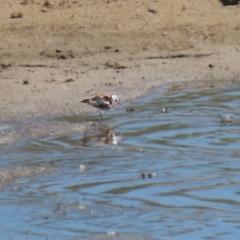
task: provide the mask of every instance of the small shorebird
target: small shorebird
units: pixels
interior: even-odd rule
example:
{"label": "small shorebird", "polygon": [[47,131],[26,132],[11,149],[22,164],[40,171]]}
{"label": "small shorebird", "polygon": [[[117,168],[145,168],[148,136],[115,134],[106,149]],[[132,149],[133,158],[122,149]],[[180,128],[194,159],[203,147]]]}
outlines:
{"label": "small shorebird", "polygon": [[227,115],[228,116],[221,116],[219,113],[219,117],[221,118],[222,123],[234,123],[235,121],[233,118]]}
{"label": "small shorebird", "polygon": [[92,106],[101,110],[100,112],[101,120],[102,122],[102,114],[103,110],[108,110],[114,107],[115,104],[117,103],[121,105],[120,100],[120,98],[116,95],[111,95],[101,94],[89,99],[85,99],[80,102],[85,103],[86,103]]}

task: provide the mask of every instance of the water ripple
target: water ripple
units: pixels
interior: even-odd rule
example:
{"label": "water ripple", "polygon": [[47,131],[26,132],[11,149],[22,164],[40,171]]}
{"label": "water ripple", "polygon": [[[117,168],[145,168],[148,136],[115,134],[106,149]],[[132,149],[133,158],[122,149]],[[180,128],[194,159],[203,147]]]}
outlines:
{"label": "water ripple", "polygon": [[[240,119],[239,109],[240,105],[240,86],[219,89],[205,90],[187,90],[166,95],[162,91],[131,103],[126,103],[124,107],[108,112],[104,116],[104,125],[98,125],[83,134],[69,134],[25,139],[9,148],[1,148],[1,167],[57,166],[58,171],[43,176],[27,177],[13,181],[8,188],[1,193],[2,204],[1,233],[3,238],[30,239],[88,239],[102,239],[109,232],[114,231],[120,234],[118,239],[130,239],[126,236],[146,236],[164,239],[238,239],[240,232],[240,192],[239,187],[240,159],[240,127],[239,123],[222,123],[219,115],[229,115],[235,119]],[[79,116],[59,117],[59,121],[75,122],[79,120]],[[110,137],[120,136],[121,132],[123,137],[113,145]],[[170,112],[162,113],[162,107],[170,107]],[[90,118],[97,118],[98,113],[92,113]],[[132,111],[125,111],[131,107]]]}

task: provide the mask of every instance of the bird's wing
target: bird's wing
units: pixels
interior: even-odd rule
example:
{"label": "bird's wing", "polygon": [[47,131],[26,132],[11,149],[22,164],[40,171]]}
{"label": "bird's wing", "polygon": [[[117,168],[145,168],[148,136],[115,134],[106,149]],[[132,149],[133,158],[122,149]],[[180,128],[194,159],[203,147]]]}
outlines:
{"label": "bird's wing", "polygon": [[104,107],[109,107],[109,101],[106,100],[106,99],[99,97],[94,97],[94,98],[89,100],[88,103],[88,104],[93,106],[96,107],[101,107],[99,108]]}
{"label": "bird's wing", "polygon": [[112,104],[113,104],[112,97],[110,95],[104,94],[101,94],[97,95],[91,99],[85,99],[80,102],[86,103],[92,106],[99,108],[111,108]]}
{"label": "bird's wing", "polygon": [[109,95],[105,94],[102,94],[98,95],[91,99],[94,101],[98,102],[100,104],[104,104],[111,105],[112,103],[112,97]]}

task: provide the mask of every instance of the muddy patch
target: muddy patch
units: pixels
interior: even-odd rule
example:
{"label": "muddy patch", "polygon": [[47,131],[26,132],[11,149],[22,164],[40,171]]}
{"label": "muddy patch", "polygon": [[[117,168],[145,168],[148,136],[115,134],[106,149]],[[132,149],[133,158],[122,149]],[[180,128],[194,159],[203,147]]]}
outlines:
{"label": "muddy patch", "polygon": [[[4,189],[9,183],[10,185],[11,181],[20,179],[24,177],[29,177],[39,175],[50,174],[48,173],[59,170],[55,167],[51,166],[46,166],[44,167],[27,167],[12,169],[1,169],[0,172],[0,190]],[[15,185],[14,190],[17,190],[18,187],[16,186]]]}
{"label": "muddy patch", "polygon": [[45,57],[59,60],[60,59],[64,60],[69,59],[70,59],[74,58],[74,54],[73,54],[72,50],[61,50],[57,49],[55,50],[48,50],[40,52],[41,57],[42,56],[46,56]]}

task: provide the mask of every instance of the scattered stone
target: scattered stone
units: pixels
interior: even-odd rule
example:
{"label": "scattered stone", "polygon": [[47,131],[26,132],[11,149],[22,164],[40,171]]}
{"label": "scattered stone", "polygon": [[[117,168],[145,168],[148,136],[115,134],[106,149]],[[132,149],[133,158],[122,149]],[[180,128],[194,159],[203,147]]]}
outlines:
{"label": "scattered stone", "polygon": [[23,85],[25,85],[29,84],[29,81],[27,80],[23,80]]}
{"label": "scattered stone", "polygon": [[105,46],[104,49],[107,50],[111,49],[113,47],[109,46]]}
{"label": "scattered stone", "polygon": [[155,14],[157,14],[157,10],[152,9],[148,9],[148,12]]}
{"label": "scattered stone", "polygon": [[87,206],[83,205],[80,205],[76,207],[78,210],[83,210],[87,209]]}
{"label": "scattered stone", "polygon": [[40,55],[44,56],[48,58],[54,58],[59,60],[60,59],[65,60],[70,58],[74,58],[73,52],[70,50],[66,51],[57,49],[55,50],[48,50],[40,52]]}
{"label": "scattered stone", "polygon": [[10,65],[12,64],[9,64],[1,63],[0,65],[0,69],[5,69],[12,66]]}
{"label": "scattered stone", "polygon": [[106,62],[105,65],[106,68],[119,69],[125,69],[126,67],[127,66],[120,65],[120,64],[116,62],[114,63]]}
{"label": "scattered stone", "polygon": [[128,112],[132,112],[136,110],[135,109],[131,107],[130,108],[126,108],[127,113]]}
{"label": "scattered stone", "polygon": [[73,82],[75,81],[71,78],[70,78],[66,80],[65,79],[64,83]]}
{"label": "scattered stone", "polygon": [[116,236],[116,232],[111,231],[113,232],[109,232],[108,231],[107,236]]}
{"label": "scattered stone", "polygon": [[22,5],[33,4],[34,2],[34,0],[23,0],[23,1],[19,3]]}
{"label": "scattered stone", "polygon": [[43,8],[44,7],[50,8],[54,6],[50,3],[50,1],[49,0],[44,0]]}
{"label": "scattered stone", "polygon": [[151,178],[155,178],[156,176],[156,174],[154,173],[149,173],[145,174],[147,173],[142,173],[141,175],[142,179]]}
{"label": "scattered stone", "polygon": [[170,109],[169,107],[164,107],[162,110],[163,113],[168,113]]}
{"label": "scattered stone", "polygon": [[51,80],[45,79],[45,82],[52,83],[52,82],[56,82],[56,80],[54,79],[49,79]]}
{"label": "scattered stone", "polygon": [[238,5],[240,1],[240,0],[220,0],[220,3],[221,1],[224,6],[233,5]]}
{"label": "scattered stone", "polygon": [[86,168],[84,165],[80,165],[79,169],[80,167],[80,172],[84,172]]}
{"label": "scattered stone", "polygon": [[210,64],[207,66],[210,68],[214,68],[214,65]]}
{"label": "scattered stone", "polygon": [[20,11],[16,11],[18,12],[14,12],[12,13],[10,18],[22,18],[23,17],[23,13]]}
{"label": "scattered stone", "polygon": [[146,178],[146,174],[144,173],[141,174],[143,180],[144,179]]}

